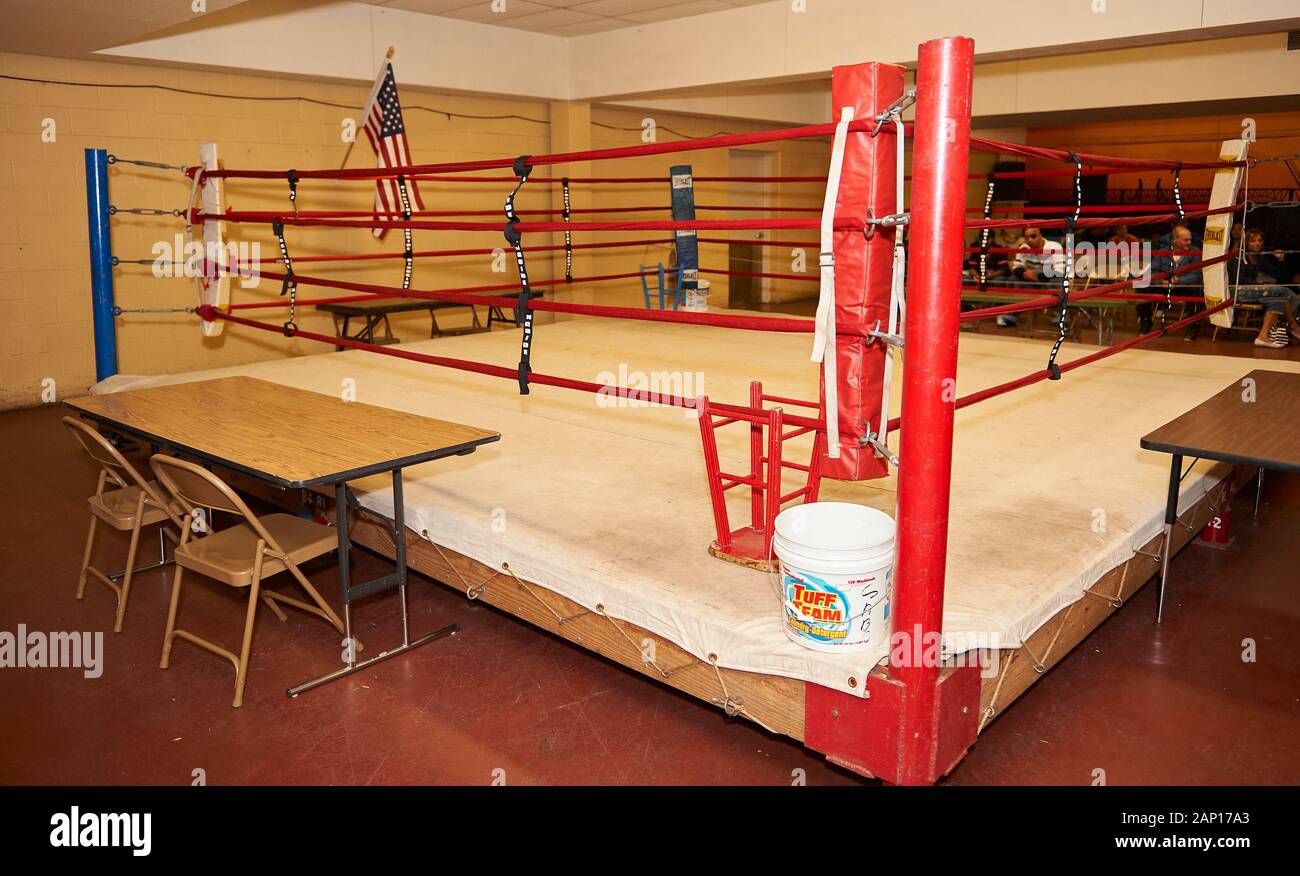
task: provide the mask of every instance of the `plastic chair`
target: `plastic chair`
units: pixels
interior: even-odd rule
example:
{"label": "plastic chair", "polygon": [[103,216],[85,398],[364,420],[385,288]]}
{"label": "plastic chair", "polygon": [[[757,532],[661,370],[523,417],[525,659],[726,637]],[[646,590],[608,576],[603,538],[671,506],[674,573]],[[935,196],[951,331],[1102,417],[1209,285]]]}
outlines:
{"label": "plastic chair", "polygon": [[[94,427],[74,417],[65,417],[61,420],[86,451],[101,466],[96,493],[88,499],[90,523],[75,599],[83,599],[87,581],[91,577],[107,586],[116,595],[117,605],[113,630],[121,633],[134,573],[166,566],[166,525],[159,528],[159,561],[136,568],[135,560],[142,527],[171,521],[179,531],[184,527],[181,515],[156,482],[147,481],[125,457]],[[131,532],[125,567],[122,571],[107,574],[90,565],[98,527],[101,521],[118,530]],[[105,490],[111,484],[117,488]]]}
{"label": "plastic chair", "polygon": [[[243,522],[193,539],[193,527],[185,526],[175,553],[176,567],[160,666],[168,669],[173,640],[179,637],[231,661],[237,673],[233,707],[242,706],[252,634],[259,597],[282,622],[288,619],[277,603],[283,603],[324,618],[343,634],[343,622],[299,569],[300,564],[333,551],[337,546],[336,534],[330,527],[283,512],[257,517],[226,483],[204,467],[163,454],[156,454],[149,463],[162,485],[174,495],[190,516],[200,507],[224,511],[243,518]],[[238,655],[206,639],[176,626],[183,574],[187,569],[236,588],[248,588],[249,593],[241,648]],[[279,593],[260,589],[263,581],[287,569],[315,604],[310,604]]]}
{"label": "plastic chair", "polygon": [[[652,266],[640,265],[640,278],[643,288],[644,303],[646,309],[652,309],[652,296],[658,296],[658,309],[665,310],[665,297],[671,296],[673,310],[678,310],[682,302],[682,292],[681,285],[678,281],[678,270],[674,268],[667,268],[661,263]],[[657,275],[657,291],[652,291],[646,277]]]}

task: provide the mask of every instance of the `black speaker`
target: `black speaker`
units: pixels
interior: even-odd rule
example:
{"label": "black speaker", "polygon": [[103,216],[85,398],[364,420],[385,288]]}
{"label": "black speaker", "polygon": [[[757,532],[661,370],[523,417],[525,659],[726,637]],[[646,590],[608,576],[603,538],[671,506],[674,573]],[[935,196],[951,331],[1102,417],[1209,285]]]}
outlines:
{"label": "black speaker", "polygon": [[[1024,178],[1013,178],[996,180],[995,195],[996,200],[1005,200],[1022,201],[1026,199],[1026,188]],[[994,172],[1022,172],[1026,170],[1024,162],[1013,161],[1011,162],[999,162],[994,165]]]}
{"label": "black speaker", "polygon": [[1086,175],[1081,178],[1082,196],[1083,205],[1100,205],[1106,203],[1108,187],[1108,175]]}

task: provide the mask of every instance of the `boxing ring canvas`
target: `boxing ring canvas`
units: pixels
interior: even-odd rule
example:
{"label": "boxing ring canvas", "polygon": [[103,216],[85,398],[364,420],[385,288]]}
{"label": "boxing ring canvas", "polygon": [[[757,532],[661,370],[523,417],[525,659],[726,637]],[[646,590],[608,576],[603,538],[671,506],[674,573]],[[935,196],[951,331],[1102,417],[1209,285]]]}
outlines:
{"label": "boxing ring canvas", "polygon": [[[471,456],[408,470],[405,519],[414,567],[462,589],[485,582],[477,597],[503,606],[542,624],[584,610],[606,628],[605,649],[649,675],[674,684],[674,668],[699,660],[708,699],[730,700],[746,716],[789,735],[803,706],[799,685],[774,684],[780,706],[749,697],[743,678],[806,681],[859,699],[874,688],[866,673],[886,655],[886,646],[849,656],[802,649],[784,636],[779,598],[767,574],[713,559],[704,549],[711,522],[696,419],[681,408],[633,406],[626,400],[541,388],[524,397],[498,379],[353,350],[161,377],[113,377],[96,387],[103,392],[240,374],[336,396],[349,381],[358,401],[433,416],[452,416],[500,430],[503,440]],[[943,642],[949,657],[977,649],[1015,651],[1077,601],[1107,610],[1110,603],[1083,595],[1113,572],[1127,568],[1125,596],[1156,572],[1158,564],[1142,553],[1160,533],[1168,463],[1158,454],[1139,450],[1137,438],[1241,377],[1242,365],[1233,359],[1137,350],[957,413]],[[684,348],[708,392],[720,398],[743,398],[750,380],[760,372],[773,393],[805,396],[816,391],[817,372],[806,360],[806,338],[701,327],[615,322],[582,318],[543,326],[538,349],[548,366],[598,381],[602,372],[651,375],[681,371]],[[966,393],[1024,373],[1042,362],[1043,345],[1031,340],[964,334],[960,345],[959,392]],[[499,362],[517,352],[518,332],[499,331],[401,345],[405,348]],[[1230,467],[1199,463],[1183,482],[1179,509],[1185,520],[1206,513]],[[895,477],[867,482],[825,481],[821,498],[867,504],[894,514]],[[355,484],[362,507],[391,515],[391,487],[376,479]],[[721,457],[743,467],[748,451],[746,433],[719,432]],[[360,525],[358,539],[382,551],[386,546],[378,527]],[[1004,656],[999,673],[984,679],[986,698],[1012,665]],[[647,650],[642,631],[674,647]],[[551,625],[564,636],[579,629],[572,623]]]}

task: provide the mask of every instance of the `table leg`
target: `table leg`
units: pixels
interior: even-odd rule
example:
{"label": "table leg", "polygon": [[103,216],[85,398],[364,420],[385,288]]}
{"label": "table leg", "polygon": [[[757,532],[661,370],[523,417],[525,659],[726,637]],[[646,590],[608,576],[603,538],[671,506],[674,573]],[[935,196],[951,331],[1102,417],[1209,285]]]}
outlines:
{"label": "table leg", "polygon": [[1264,476],[1264,468],[1260,466],[1257,476],[1257,489],[1254,506],[1254,517],[1258,518],[1262,493],[1262,489]]}
{"label": "table leg", "polygon": [[1165,518],[1165,533],[1164,544],[1161,554],[1161,572],[1156,623],[1161,623],[1168,576],[1174,526],[1176,520],[1178,499],[1182,468],[1182,454],[1172,454],[1170,475]]}
{"label": "table leg", "polygon": [[407,594],[407,574],[402,473],[399,468],[392,472],[394,512],[394,533],[396,572],[398,584],[402,625],[402,648],[410,648]]}
{"label": "table leg", "polygon": [[[446,625],[411,642],[410,638],[407,593],[407,575],[403,493],[401,469],[392,471],[394,516],[390,532],[394,540],[396,570],[377,579],[352,586],[349,565],[351,543],[348,533],[348,494],[346,484],[336,485],[338,547],[340,566],[340,576],[348,658],[346,665],[324,675],[288,689],[288,696],[295,697],[301,693],[421,646],[427,643],[458,632],[458,624]],[[362,661],[356,661],[356,645],[352,640],[350,610],[350,601],[394,586],[398,587],[402,622],[402,644]]]}
{"label": "table leg", "polygon": [[350,568],[350,547],[347,496],[347,483],[336,484],[336,509],[337,555],[339,570],[341,597],[344,613],[346,662],[349,670],[355,665],[356,647],[352,636],[350,612],[351,591]]}

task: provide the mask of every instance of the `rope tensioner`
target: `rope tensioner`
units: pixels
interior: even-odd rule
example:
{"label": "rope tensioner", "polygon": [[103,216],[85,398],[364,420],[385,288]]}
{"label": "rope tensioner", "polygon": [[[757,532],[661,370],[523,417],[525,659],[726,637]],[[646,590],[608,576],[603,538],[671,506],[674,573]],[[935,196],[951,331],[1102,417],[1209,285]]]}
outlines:
{"label": "rope tensioner", "polygon": [[868,209],[863,230],[864,235],[869,239],[873,236],[877,227],[893,228],[902,226],[910,223],[910,213],[906,212],[886,215],[877,218],[873,216],[872,211]]}
{"label": "rope tensioner", "polygon": [[901,116],[904,111],[915,103],[917,92],[915,88],[907,91],[874,117],[876,124],[875,128],[871,131],[871,136],[875,137],[880,133],[886,123],[894,116]]}
{"label": "rope tensioner", "polygon": [[153,216],[173,216],[179,218],[184,217],[184,212],[180,209],[150,208],[135,208],[119,207],[115,205],[109,205],[108,211],[110,215],[115,215],[120,213],[127,214]]}
{"label": "rope tensioner", "polygon": [[195,168],[169,164],[161,162],[120,158],[112,153],[107,156],[107,163],[111,165],[119,163],[156,169],[173,170],[189,175]]}

